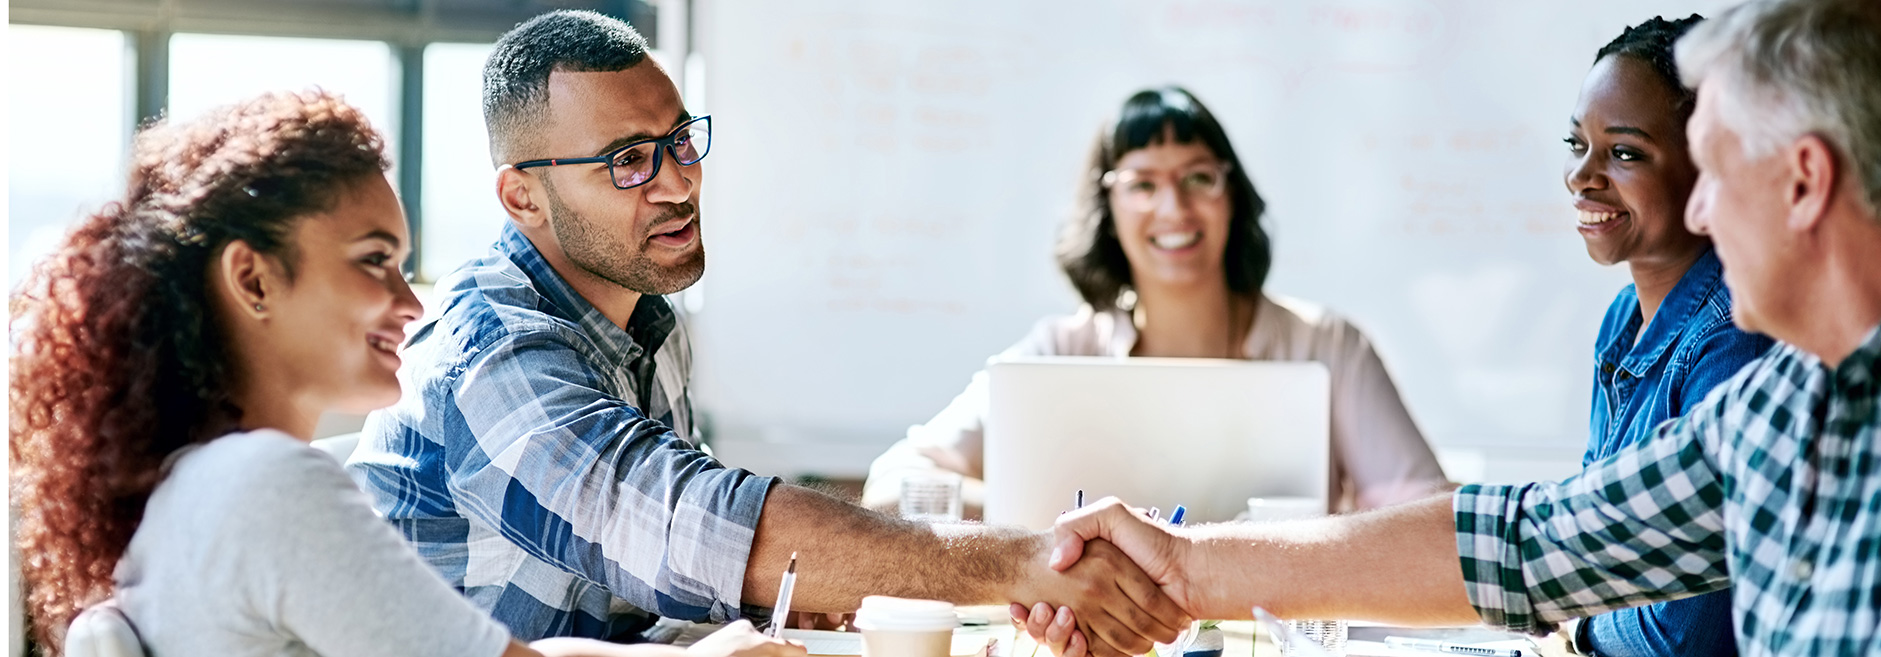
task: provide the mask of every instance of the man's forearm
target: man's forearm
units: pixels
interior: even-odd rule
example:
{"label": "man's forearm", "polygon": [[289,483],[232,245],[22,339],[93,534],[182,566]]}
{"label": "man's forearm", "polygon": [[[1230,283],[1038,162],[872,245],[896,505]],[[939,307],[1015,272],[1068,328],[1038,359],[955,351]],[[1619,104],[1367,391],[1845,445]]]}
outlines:
{"label": "man's forearm", "polygon": [[743,602],[764,606],[773,605],[780,579],[793,551],[798,554],[798,575],[792,610],[812,612],[843,612],[856,610],[865,594],[945,600],[963,604],[989,604],[1010,602],[1029,565],[1041,570],[1048,538],[1018,529],[975,525],[929,525],[892,518],[799,486],[778,485],[769,494],[757,529],[744,578]]}
{"label": "man's forearm", "polygon": [[1286,618],[1352,618],[1411,625],[1473,623],[1479,620],[1467,596],[1458,557],[1450,497],[1446,495],[1372,512],[1305,522],[1274,524],[1231,524],[1195,527],[1185,532],[1194,542],[1180,560],[1192,603],[1203,608],[1188,610],[1199,618],[1247,618],[1256,604]]}

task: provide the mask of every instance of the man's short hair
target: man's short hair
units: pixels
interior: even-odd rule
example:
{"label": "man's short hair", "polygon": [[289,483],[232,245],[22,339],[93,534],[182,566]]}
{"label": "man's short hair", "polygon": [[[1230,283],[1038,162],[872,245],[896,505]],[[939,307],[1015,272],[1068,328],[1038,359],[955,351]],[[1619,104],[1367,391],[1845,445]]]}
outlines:
{"label": "man's short hair", "polygon": [[558,10],[534,17],[501,36],[484,66],[483,107],[493,160],[499,167],[528,149],[545,116],[549,100],[548,81],[553,71],[606,72],[625,70],[646,60],[649,45],[629,23],[588,10]]}
{"label": "man's short hair", "polygon": [[1676,53],[1683,83],[1694,88],[1707,78],[1722,84],[1724,102],[1717,109],[1721,120],[1740,136],[1746,155],[1754,159],[1770,155],[1805,134],[1817,134],[1828,142],[1842,164],[1856,171],[1870,209],[1881,212],[1881,3],[1876,0],[1756,0],[1733,8],[1699,26],[1677,44]]}

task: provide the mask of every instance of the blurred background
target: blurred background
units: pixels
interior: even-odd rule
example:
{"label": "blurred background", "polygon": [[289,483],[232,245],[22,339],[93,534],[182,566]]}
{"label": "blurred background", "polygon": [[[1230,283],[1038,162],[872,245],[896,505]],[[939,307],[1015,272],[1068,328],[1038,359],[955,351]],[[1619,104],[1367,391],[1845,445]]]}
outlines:
{"label": "blurred background", "polygon": [[[1373,338],[1417,419],[1456,479],[1506,481],[1558,477],[1576,470],[1586,440],[1591,347],[1602,312],[1627,275],[1587,260],[1561,180],[1568,115],[1596,49],[1634,22],[1717,10],[1720,0],[1590,0],[1574,3],[1497,0],[793,0],[12,0],[9,5],[8,282],[14,284],[80,213],[97,208],[121,187],[127,141],[141,119],[188,115],[262,90],[318,86],[343,92],[391,136],[395,179],[418,239],[414,276],[427,283],[488,248],[504,217],[495,201],[479,102],[480,68],[490,41],[517,22],[551,8],[589,8],[629,20],[646,35],[695,114],[712,113],[717,131],[701,213],[711,263],[702,283],[678,296],[695,327],[695,400],[709,441],[728,463],[772,474],[857,480],[878,452],[948,403],[986,359],[1019,339],[1040,316],[1075,311],[1077,299],[1054,266],[1051,250],[1093,135],[1131,91],[1173,82],[1193,90],[1222,119],[1268,206],[1276,257],[1268,291],[1313,300],[1351,318]],[[322,432],[352,431],[359,418],[330,418]]]}

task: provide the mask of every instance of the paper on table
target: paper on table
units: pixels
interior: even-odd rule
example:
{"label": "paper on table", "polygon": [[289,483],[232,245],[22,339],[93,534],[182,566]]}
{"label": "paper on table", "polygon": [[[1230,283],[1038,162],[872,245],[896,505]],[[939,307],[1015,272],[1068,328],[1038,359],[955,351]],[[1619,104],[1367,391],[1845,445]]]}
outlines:
{"label": "paper on table", "polygon": [[[1441,653],[1391,647],[1381,642],[1354,640],[1348,641],[1346,655],[1353,657],[1432,657]],[[1465,645],[1475,648],[1518,650],[1525,655],[1540,655],[1533,642],[1525,640],[1508,640],[1470,643]]]}
{"label": "paper on table", "polygon": [[[820,630],[784,629],[781,638],[798,641],[804,644],[809,655],[816,656],[858,656],[862,654],[861,633]],[[991,641],[990,637],[982,635],[955,635],[950,652],[951,657],[984,657]]]}

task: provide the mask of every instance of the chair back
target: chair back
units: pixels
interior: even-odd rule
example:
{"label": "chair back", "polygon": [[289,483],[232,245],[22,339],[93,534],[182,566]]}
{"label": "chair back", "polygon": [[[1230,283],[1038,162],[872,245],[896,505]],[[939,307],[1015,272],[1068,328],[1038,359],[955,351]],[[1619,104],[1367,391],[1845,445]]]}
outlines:
{"label": "chair back", "polygon": [[68,657],[147,657],[139,634],[130,620],[113,598],[88,607],[73,621],[66,634],[64,654]]}
{"label": "chair back", "polygon": [[311,446],[326,453],[342,464],[346,463],[351,454],[359,444],[361,437],[361,433],[356,432],[318,439],[311,441]]}

